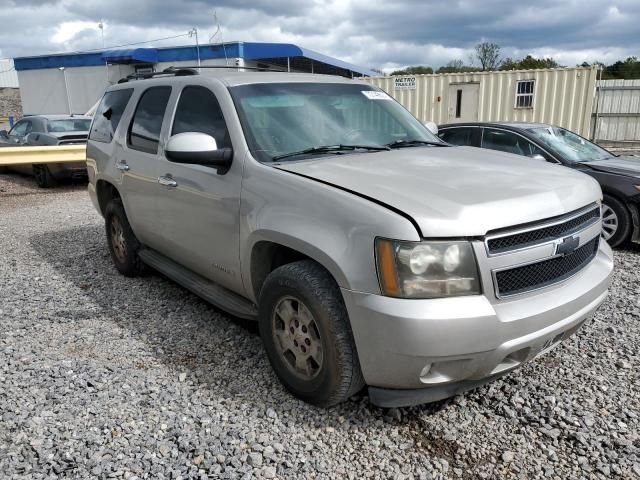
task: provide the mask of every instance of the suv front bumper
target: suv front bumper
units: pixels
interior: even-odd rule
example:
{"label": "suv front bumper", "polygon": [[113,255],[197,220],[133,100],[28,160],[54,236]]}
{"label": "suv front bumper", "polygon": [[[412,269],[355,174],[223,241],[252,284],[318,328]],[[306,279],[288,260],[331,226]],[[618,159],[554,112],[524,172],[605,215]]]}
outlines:
{"label": "suv front bumper", "polygon": [[381,406],[405,406],[439,400],[480,385],[512,370],[527,361],[545,352],[570,336],[593,314],[606,297],[613,266],[613,254],[606,242],[602,242],[598,253],[591,263],[575,276],[561,284],[530,294],[492,302],[484,295],[425,300],[400,299],[342,289],[353,332],[362,372],[369,387],[371,402]]}

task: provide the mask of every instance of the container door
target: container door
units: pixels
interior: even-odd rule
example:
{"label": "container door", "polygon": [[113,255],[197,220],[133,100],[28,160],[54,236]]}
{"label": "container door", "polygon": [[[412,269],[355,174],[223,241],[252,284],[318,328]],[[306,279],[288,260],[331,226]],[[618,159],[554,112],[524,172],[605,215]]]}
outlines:
{"label": "container door", "polygon": [[479,83],[468,83],[464,84],[453,84],[449,85],[449,98],[448,119],[449,123],[470,122],[474,122],[478,121]]}

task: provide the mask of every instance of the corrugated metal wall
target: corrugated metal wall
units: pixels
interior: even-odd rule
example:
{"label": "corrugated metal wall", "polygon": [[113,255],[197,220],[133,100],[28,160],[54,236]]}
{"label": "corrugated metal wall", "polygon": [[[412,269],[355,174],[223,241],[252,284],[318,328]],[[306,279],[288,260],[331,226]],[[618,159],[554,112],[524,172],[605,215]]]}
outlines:
{"label": "corrugated metal wall", "polygon": [[[411,111],[420,121],[433,121],[439,124],[456,123],[455,112],[451,107],[450,92],[456,92],[450,85],[475,83],[479,85],[478,116],[477,121],[516,121],[552,123],[572,130],[584,136],[589,136],[597,76],[597,68],[579,68],[451,74],[417,75],[415,89],[395,89],[393,77],[376,77],[365,79],[386,91]],[[533,106],[528,108],[515,108],[516,81],[535,79]]]}
{"label": "corrugated metal wall", "polygon": [[0,59],[0,88],[19,88],[18,77],[17,73],[14,67],[13,60],[9,59]]}
{"label": "corrugated metal wall", "polygon": [[598,141],[607,142],[640,142],[640,80],[603,80],[598,83],[598,104],[594,116],[598,119],[595,123],[595,137]]}

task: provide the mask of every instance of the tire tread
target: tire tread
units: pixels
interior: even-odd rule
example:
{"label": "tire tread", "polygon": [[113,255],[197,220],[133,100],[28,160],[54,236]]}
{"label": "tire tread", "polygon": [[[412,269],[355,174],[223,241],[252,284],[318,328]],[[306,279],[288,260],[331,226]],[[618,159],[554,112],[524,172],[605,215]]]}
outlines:
{"label": "tire tread", "polygon": [[[331,320],[329,327],[331,329],[329,341],[335,344],[339,357],[337,359],[340,377],[337,387],[325,397],[306,399],[311,403],[321,406],[328,407],[342,402],[358,392],[364,387],[365,383],[361,370],[346,308],[339,287],[329,272],[317,263],[311,260],[302,260],[279,267],[268,276],[261,290],[261,299],[269,289],[276,286],[279,279],[285,278],[308,288],[311,294],[316,298]],[[263,310],[261,300],[261,316],[267,314]]]}

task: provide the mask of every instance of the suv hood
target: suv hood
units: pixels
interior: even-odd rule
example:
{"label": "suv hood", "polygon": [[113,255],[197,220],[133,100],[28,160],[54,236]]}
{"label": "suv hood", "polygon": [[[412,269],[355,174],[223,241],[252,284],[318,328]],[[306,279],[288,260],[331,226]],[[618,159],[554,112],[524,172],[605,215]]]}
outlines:
{"label": "suv hood", "polygon": [[622,175],[629,176],[640,177],[640,157],[634,156],[622,156],[604,160],[598,160],[581,163],[598,171]]}
{"label": "suv hood", "polygon": [[331,184],[339,188],[346,189],[397,209],[412,217],[419,227],[423,237],[458,237],[481,236],[492,230],[544,219],[573,211],[600,199],[602,194],[598,183],[589,176],[565,167],[505,153],[466,147],[418,147],[379,152],[328,156],[309,160],[276,164],[277,168]]}

